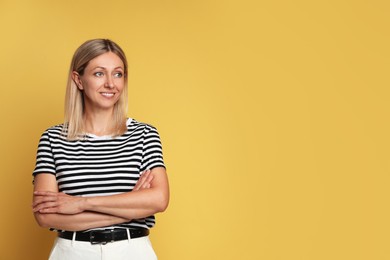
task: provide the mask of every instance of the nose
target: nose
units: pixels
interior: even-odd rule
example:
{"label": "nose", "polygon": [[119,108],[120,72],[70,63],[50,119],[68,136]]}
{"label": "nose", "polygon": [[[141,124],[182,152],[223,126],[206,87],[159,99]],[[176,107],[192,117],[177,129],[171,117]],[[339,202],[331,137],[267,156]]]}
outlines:
{"label": "nose", "polygon": [[114,83],[112,78],[109,74],[106,79],[105,86],[105,87],[112,88],[114,87]]}

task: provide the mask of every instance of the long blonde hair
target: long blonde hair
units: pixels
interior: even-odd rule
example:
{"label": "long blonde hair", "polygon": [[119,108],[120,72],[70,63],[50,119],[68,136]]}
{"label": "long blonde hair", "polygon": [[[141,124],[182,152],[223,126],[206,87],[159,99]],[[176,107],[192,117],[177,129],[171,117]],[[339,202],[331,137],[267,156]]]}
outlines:
{"label": "long blonde hair", "polygon": [[116,136],[120,135],[126,132],[127,128],[126,123],[128,100],[128,65],[126,57],[122,49],[114,42],[108,39],[94,39],[85,42],[77,49],[73,56],[69,72],[65,100],[65,109],[63,134],[65,135],[68,140],[73,140],[78,139],[85,134],[84,132],[84,124],[83,119],[84,107],[83,92],[79,90],[76,84],[72,78],[72,74],[74,71],[81,75],[83,75],[85,69],[90,61],[100,55],[109,52],[115,53],[122,61],[124,65],[124,75],[125,85],[121,95],[118,101],[114,106],[114,122],[115,128],[113,135]]}

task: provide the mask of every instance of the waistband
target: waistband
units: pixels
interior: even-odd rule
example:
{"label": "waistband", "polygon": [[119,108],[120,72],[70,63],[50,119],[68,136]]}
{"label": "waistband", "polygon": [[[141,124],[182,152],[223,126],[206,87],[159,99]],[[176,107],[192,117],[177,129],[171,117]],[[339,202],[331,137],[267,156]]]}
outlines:
{"label": "waistband", "polygon": [[94,230],[85,232],[74,232],[68,231],[58,232],[58,237],[66,239],[71,240],[73,239],[74,233],[76,233],[75,238],[76,241],[80,241],[89,242],[92,244],[105,244],[109,242],[113,242],[117,241],[142,237],[149,235],[149,229],[144,228],[130,229],[123,229],[117,228],[119,229]]}

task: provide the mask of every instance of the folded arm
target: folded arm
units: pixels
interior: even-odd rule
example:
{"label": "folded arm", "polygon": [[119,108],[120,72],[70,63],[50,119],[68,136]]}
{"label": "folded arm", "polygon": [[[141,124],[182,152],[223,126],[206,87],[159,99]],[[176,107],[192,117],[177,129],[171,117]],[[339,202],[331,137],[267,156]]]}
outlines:
{"label": "folded arm", "polygon": [[165,168],[161,167],[158,167],[151,170],[149,174],[152,178],[149,188],[139,189],[133,192],[129,192],[110,196],[92,197],[85,198],[82,208],[85,211],[91,211],[118,216],[121,217],[134,219],[146,217],[156,213],[165,211],[169,202],[169,188]]}
{"label": "folded arm", "polygon": [[129,221],[128,220],[110,215],[102,214],[91,212],[84,212],[82,213],[69,215],[65,214],[52,213],[48,214],[38,212],[34,213],[36,220],[41,227],[49,228],[53,228],[59,230],[76,231],[80,231],[95,228],[109,226],[122,223]]}
{"label": "folded arm", "polygon": [[167,176],[164,167],[156,167],[142,176],[135,187],[132,192],[128,192],[120,194],[107,196],[83,197],[70,196],[63,193],[58,192],[58,187],[54,176],[50,174],[40,174],[35,177],[33,211],[37,221],[41,226],[69,230],[81,230],[95,227],[99,227],[122,223],[134,219],[146,217],[165,210],[169,201],[169,190]]}

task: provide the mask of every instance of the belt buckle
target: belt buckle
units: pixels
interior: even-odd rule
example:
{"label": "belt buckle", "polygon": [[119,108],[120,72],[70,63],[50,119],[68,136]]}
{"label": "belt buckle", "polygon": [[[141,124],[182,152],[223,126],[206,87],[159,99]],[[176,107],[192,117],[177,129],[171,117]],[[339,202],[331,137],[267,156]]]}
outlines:
{"label": "belt buckle", "polygon": [[[104,245],[108,243],[109,242],[114,242],[114,230],[112,229],[110,230],[106,230],[98,232],[100,231],[98,230],[94,231],[90,231],[90,243],[93,244],[100,244]],[[103,241],[100,241],[96,236],[97,233],[101,233],[101,234],[103,237]],[[110,232],[107,232],[108,231]]]}

